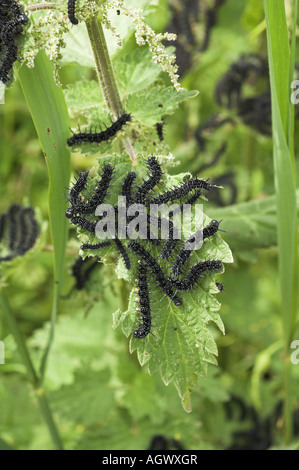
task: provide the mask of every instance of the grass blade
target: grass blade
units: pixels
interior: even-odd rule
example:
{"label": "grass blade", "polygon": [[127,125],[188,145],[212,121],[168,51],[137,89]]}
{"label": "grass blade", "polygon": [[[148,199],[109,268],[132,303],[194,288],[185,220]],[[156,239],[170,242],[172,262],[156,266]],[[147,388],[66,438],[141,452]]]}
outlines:
{"label": "grass blade", "polygon": [[[272,104],[273,151],[277,208],[278,247],[279,257],[279,271],[281,295],[281,304],[283,328],[283,337],[285,358],[284,397],[285,406],[284,419],[284,433],[286,443],[290,442],[292,433],[291,406],[291,397],[290,350],[290,344],[294,334],[297,311],[298,285],[298,256],[297,251],[298,235],[296,205],[296,181],[294,157],[294,149],[290,147],[294,143],[293,135],[294,129],[292,105],[290,98],[290,79],[293,74],[295,47],[294,38],[290,50],[284,0],[264,0],[266,20]],[[293,22],[296,24],[296,17]]]}
{"label": "grass blade", "polygon": [[44,375],[47,359],[53,339],[55,322],[63,274],[66,247],[68,232],[68,222],[65,216],[67,201],[64,195],[69,184],[70,172],[70,154],[66,144],[69,134],[70,122],[67,108],[62,90],[56,84],[53,77],[53,70],[51,64],[43,50],[36,57],[34,69],[29,69],[26,65],[19,70],[19,79],[38,134],[39,139],[47,164],[49,175],[49,215],[54,254],[54,287],[50,334],[41,366],[41,381]]}

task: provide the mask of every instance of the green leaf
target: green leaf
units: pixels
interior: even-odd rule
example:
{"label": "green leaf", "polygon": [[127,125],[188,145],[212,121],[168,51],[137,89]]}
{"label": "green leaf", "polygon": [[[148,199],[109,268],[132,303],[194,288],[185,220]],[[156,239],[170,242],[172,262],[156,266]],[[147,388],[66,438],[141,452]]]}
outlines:
{"label": "green leaf", "polygon": [[[139,361],[142,366],[148,363],[150,373],[159,372],[165,385],[173,381],[187,410],[191,410],[190,391],[197,383],[198,376],[205,376],[207,371],[207,363],[216,364],[217,349],[215,339],[209,326],[215,324],[223,334],[224,327],[219,314],[220,304],[213,295],[218,292],[215,288],[215,274],[205,277],[192,292],[182,292],[183,306],[178,308],[171,303],[158,288],[149,296],[157,312],[152,315],[158,319],[152,323],[158,326],[154,328],[153,334],[147,337],[146,342],[136,339],[131,336],[139,321],[138,315],[136,315],[135,288],[131,293],[127,312],[116,312],[114,316],[114,327],[121,325],[125,335],[130,337],[130,352],[137,351]],[[190,258],[190,265],[205,259],[218,259],[226,263],[232,263],[233,259],[228,245],[218,235],[206,241],[198,253],[193,253]],[[115,162],[108,160],[111,164],[115,163],[115,174],[113,189],[114,198],[119,194],[124,175],[132,170],[128,161],[128,157],[123,157],[123,162],[115,156]],[[130,253],[132,268],[125,276],[123,267],[118,273],[129,281],[134,281],[138,274],[138,259]],[[165,174],[162,179],[160,190],[172,188],[178,181],[182,181],[185,175],[170,176]],[[99,255],[108,262],[112,252],[118,255],[115,246],[107,249],[97,251],[87,250],[83,255]],[[148,171],[145,159],[140,156],[138,166],[134,168],[140,181],[146,178]],[[96,239],[87,235],[84,230],[78,229],[81,241],[95,243]],[[169,270],[169,265],[165,262],[159,261],[165,273]],[[151,253],[158,259],[159,251],[149,246]],[[113,204],[117,200],[111,197],[107,202]],[[211,221],[204,216],[204,226]],[[92,191],[87,186],[86,195]],[[123,240],[126,249],[128,241]]]}
{"label": "green leaf", "polygon": [[69,108],[73,110],[80,111],[85,110],[89,108],[99,106],[104,103],[104,101],[100,87],[98,82],[94,80],[80,80],[68,85],[64,91],[66,102]]}
{"label": "green leaf", "polygon": [[160,404],[158,399],[157,401],[156,390],[155,385],[151,377],[145,375],[140,373],[135,376],[133,381],[122,396],[122,403],[130,412],[133,417],[139,421],[145,417],[150,415],[153,419],[160,411]]}
{"label": "green leaf", "polygon": [[[36,399],[29,386],[15,376],[10,375],[6,377],[1,376],[0,395],[0,412],[1,416],[0,427],[0,434],[10,446],[22,449],[30,447],[34,438],[39,434],[42,438],[44,448],[52,448],[50,439],[46,427],[43,425],[38,407],[36,405]],[[2,445],[4,445],[2,440]]]}
{"label": "green leaf", "polygon": [[[233,251],[237,256],[250,251],[253,257],[252,249],[267,248],[277,246],[277,213],[276,196],[269,196],[262,199],[254,200],[222,208],[211,208],[207,207],[207,212],[210,218],[224,221],[221,224],[221,229],[226,230],[225,238]],[[297,215],[299,210],[299,191],[296,191],[296,197]]]}
{"label": "green leaf", "polygon": [[108,369],[98,372],[92,371],[88,370],[81,370],[76,373],[74,382],[70,385],[65,385],[59,390],[51,394],[51,404],[55,412],[59,414],[63,418],[75,423],[83,423],[87,425],[100,421],[104,421],[111,412],[114,404],[114,397],[107,385],[110,377],[110,373]]}
{"label": "green leaf", "polygon": [[127,50],[125,49],[113,59],[113,63],[118,85],[123,96],[126,96],[147,88],[155,82],[161,73],[161,68],[153,62],[151,53],[148,47],[139,47],[132,52],[124,53]]}
{"label": "green leaf", "polygon": [[[94,304],[87,317],[83,315],[84,306],[80,304],[77,298],[74,298],[73,312],[71,317],[65,316],[58,319],[55,331],[55,339],[48,362],[47,370],[47,374],[45,378],[45,388],[52,391],[57,390],[63,385],[68,385],[74,382],[76,373],[83,365],[100,362],[102,369],[108,365],[113,365],[114,361],[112,351],[115,347],[115,333],[111,327],[112,323],[110,316],[113,311],[117,308],[118,302],[117,296],[108,289],[112,285],[111,280],[106,290],[105,298]],[[49,333],[49,323],[44,328],[37,330],[29,341],[32,351],[32,358],[34,362],[38,364],[43,353],[43,348]],[[80,309],[78,314],[78,304]]]}
{"label": "green leaf", "polygon": [[66,46],[63,52],[63,56],[61,62],[64,64],[72,63],[76,63],[83,67],[94,68],[94,59],[92,51],[85,24],[81,23],[71,30],[65,37],[65,42]]}
{"label": "green leaf", "polygon": [[[156,122],[161,121],[162,116],[173,113],[183,101],[196,97],[198,93],[197,91],[188,91],[178,92],[172,87],[164,88],[160,86],[156,86],[149,89],[143,89],[137,85],[137,91],[129,95],[125,100],[124,106],[127,112],[132,113],[133,123],[138,120],[142,126],[153,126]],[[88,126],[97,126],[109,123],[108,113],[105,110],[103,97],[98,84],[96,81],[87,81],[83,80],[70,85],[65,89],[66,102],[71,109],[77,111],[84,111],[89,118]]]}
{"label": "green leaf", "polygon": [[[125,102],[126,111],[131,113],[134,118],[150,126],[161,120],[163,115],[171,114],[178,108],[179,104],[186,100],[196,97],[198,95],[198,91],[189,91],[185,90],[181,92],[177,92],[173,87],[164,88],[156,85],[155,87],[129,95]],[[162,107],[158,106],[162,103]]]}

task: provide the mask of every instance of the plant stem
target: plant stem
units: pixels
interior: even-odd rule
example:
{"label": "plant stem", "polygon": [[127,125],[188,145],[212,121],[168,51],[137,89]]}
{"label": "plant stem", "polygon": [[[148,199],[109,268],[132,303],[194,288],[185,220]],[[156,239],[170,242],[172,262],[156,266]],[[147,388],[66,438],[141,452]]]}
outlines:
{"label": "plant stem", "polygon": [[7,298],[3,289],[0,289],[0,304],[4,317],[13,336],[16,342],[18,349],[20,355],[27,370],[31,385],[33,386],[40,409],[42,415],[50,433],[54,445],[56,450],[62,450],[63,448],[61,440],[51,411],[47,397],[44,391],[40,386],[40,379],[37,374],[32,363],[29,352],[15,317],[11,309]]}
{"label": "plant stem", "polygon": [[95,60],[96,70],[100,85],[102,90],[106,105],[115,118],[123,113],[123,108],[113,69],[106,42],[103,29],[101,24],[94,16],[86,22],[87,29],[89,36]]}
{"label": "plant stem", "polygon": [[35,387],[38,387],[39,381],[31,360],[30,356],[17,322],[12,312],[7,298],[3,289],[0,289],[0,303],[4,317],[11,332],[16,342],[18,349],[20,355],[26,368],[29,375],[31,384]]}
{"label": "plant stem", "polygon": [[35,11],[45,9],[54,9],[58,6],[57,5],[56,3],[43,3],[45,4],[40,4],[27,6],[27,10],[31,11]]}
{"label": "plant stem", "polygon": [[[95,17],[91,17],[86,23],[88,33],[95,61],[95,65],[98,78],[105,102],[108,109],[114,118],[116,118],[121,115],[124,111],[112,64],[109,53],[102,25]],[[131,159],[132,163],[136,163],[137,158],[129,138],[125,138],[123,141],[126,149]]]}
{"label": "plant stem", "polygon": [[292,440],[293,434],[293,425],[292,402],[292,375],[290,357],[286,356],[284,360],[284,403],[283,412],[284,434],[284,440],[286,444],[290,444]]}
{"label": "plant stem", "polygon": [[51,317],[50,328],[48,340],[43,356],[41,361],[40,370],[40,375],[41,385],[45,377],[47,363],[50,352],[54,339],[54,335],[57,315],[58,309],[58,301],[60,293],[60,289],[57,284],[54,284],[54,288],[53,297]]}
{"label": "plant stem", "polygon": [[36,391],[36,395],[42,415],[47,426],[53,442],[54,446],[56,450],[63,450],[63,446],[57,427],[53,417],[52,411],[51,411],[47,397],[42,389]]}

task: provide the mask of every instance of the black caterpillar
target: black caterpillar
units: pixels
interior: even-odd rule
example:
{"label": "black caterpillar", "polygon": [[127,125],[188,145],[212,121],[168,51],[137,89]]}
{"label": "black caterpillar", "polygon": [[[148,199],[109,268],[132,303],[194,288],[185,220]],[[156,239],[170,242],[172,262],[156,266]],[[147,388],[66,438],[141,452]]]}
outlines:
{"label": "black caterpillar", "polygon": [[131,269],[131,264],[130,259],[121,241],[116,237],[113,238],[113,239],[116,246],[124,262],[126,269]]}
{"label": "black caterpillar", "polygon": [[138,204],[145,204],[147,194],[152,190],[153,190],[155,186],[159,184],[161,178],[163,173],[162,174],[161,166],[155,157],[150,157],[147,164],[151,173],[150,177],[138,188],[134,202]]}
{"label": "black caterpillar", "polygon": [[18,4],[18,3],[13,0],[2,0],[0,7],[0,81],[7,85],[13,79],[13,65],[18,59],[19,39],[23,32],[23,28],[29,20]]}
{"label": "black caterpillar", "polygon": [[136,179],[137,176],[135,172],[130,172],[126,177],[122,185],[122,191],[121,195],[124,197],[126,197],[126,205],[128,206],[132,204],[133,202],[133,193],[132,195],[133,184]]}
{"label": "black caterpillar", "polygon": [[67,140],[68,145],[71,146],[78,145],[84,143],[99,143],[107,141],[115,136],[122,128],[127,122],[131,121],[131,115],[125,113],[116,120],[116,121],[111,124],[111,126],[100,132],[82,132],[76,133],[78,134],[73,133],[72,137]]}
{"label": "black caterpillar", "polygon": [[83,290],[87,283],[91,274],[96,268],[99,264],[99,257],[87,257],[83,259],[79,256],[72,265],[71,270],[72,274],[75,279],[75,290]]}
{"label": "black caterpillar", "polygon": [[147,265],[141,261],[139,265],[138,286],[138,302],[140,306],[137,309],[141,314],[142,323],[139,326],[133,333],[134,338],[138,339],[142,339],[146,338],[151,331],[152,321],[150,303],[148,284],[147,273]]}
{"label": "black caterpillar", "polygon": [[25,255],[35,244],[39,234],[39,228],[35,216],[34,210],[30,207],[24,208],[18,204],[12,204],[7,213],[1,215],[0,224],[0,240],[5,250],[5,254],[0,255],[0,261],[9,261],[19,256]]}
{"label": "black caterpillar", "polygon": [[128,246],[134,253],[141,257],[148,267],[155,278],[159,286],[164,293],[173,301],[175,306],[182,306],[182,301],[173,290],[171,282],[166,278],[160,266],[148,251],[141,245],[135,241],[130,241]]}
{"label": "black caterpillar", "polygon": [[79,22],[75,15],[76,4],[76,0],[68,0],[68,17],[70,22],[74,25],[78,25]]}
{"label": "black caterpillar", "polygon": [[102,248],[105,248],[111,245],[111,241],[108,240],[108,241],[101,242],[97,244],[84,244],[80,246],[81,250],[94,250],[94,251],[98,250]]}
{"label": "black caterpillar", "polygon": [[268,63],[266,59],[255,54],[250,54],[246,55],[242,55],[239,60],[233,63],[217,84],[215,91],[216,102],[221,106],[225,106],[230,109],[239,107],[242,98],[242,94],[244,86],[250,77],[251,83],[254,83],[260,77],[268,77]]}
{"label": "black caterpillar", "polygon": [[165,204],[169,202],[173,202],[187,196],[194,190],[206,190],[208,191],[214,187],[214,186],[206,180],[203,180],[195,178],[189,180],[175,188],[165,193],[158,196],[150,201],[149,204],[155,204],[159,205],[161,204]]}
{"label": "black caterpillar", "polygon": [[211,7],[206,9],[205,16],[205,29],[204,38],[201,45],[200,49],[200,52],[203,52],[207,50],[210,42],[211,32],[212,28],[216,26],[217,22],[218,10],[222,5],[225,1],[226,0],[214,0],[214,5]]}
{"label": "black caterpillar", "polygon": [[96,222],[91,222],[81,216],[71,216],[70,219],[72,224],[80,227],[84,230],[91,233],[95,233]]}
{"label": "black caterpillar", "polygon": [[[203,52],[207,50],[209,46],[212,30],[217,23],[218,11],[225,0],[210,0],[209,2],[196,0],[186,0],[183,2],[170,2],[171,21],[166,30],[177,35],[177,39],[170,44],[175,47],[176,53],[176,63],[178,66],[180,76],[184,75],[190,68],[193,62],[194,56],[198,51]],[[204,31],[202,39],[197,37],[198,24],[203,24]]]}
{"label": "black caterpillar", "polygon": [[[177,233],[173,230],[172,229],[171,231],[172,227],[170,224],[170,227],[169,240],[167,240],[162,248],[160,256],[164,259],[167,260],[171,255],[177,244],[179,240],[174,235]],[[194,194],[189,197],[184,203],[180,205],[179,209],[180,213],[183,209],[184,204],[187,205],[193,205],[200,198],[201,194],[201,192],[197,190],[195,190]],[[173,215],[175,215],[176,211],[175,212],[174,210]]]}
{"label": "black caterpillar", "polygon": [[200,279],[207,273],[214,272],[218,272],[222,270],[223,266],[221,261],[214,260],[210,261],[206,261],[200,262],[193,266],[192,267],[185,278],[182,280],[176,279],[172,277],[169,278],[170,284],[178,290],[183,291],[191,290]]}
{"label": "black caterpillar", "polygon": [[157,123],[156,124],[156,128],[157,134],[159,138],[159,139],[161,143],[164,139],[163,130],[164,125],[164,121],[162,118],[162,121]]}
{"label": "black caterpillar", "polygon": [[172,275],[177,278],[181,273],[183,267],[191,255],[193,250],[193,245],[196,244],[196,241],[202,239],[202,241],[206,240],[206,239],[211,237],[216,234],[219,229],[220,222],[216,220],[212,220],[209,225],[208,225],[201,230],[197,232],[189,238],[182,249],[177,256],[174,263],[172,267]]}
{"label": "black caterpillar", "polygon": [[93,195],[90,200],[86,203],[80,201],[80,192],[86,188],[88,173],[84,172],[80,173],[79,177],[74,185],[70,190],[69,195],[69,200],[71,203],[71,207],[66,212],[65,216],[71,219],[77,214],[93,214],[98,206],[103,203],[107,195],[108,190],[113,176],[113,167],[109,164],[104,166],[100,178]]}
{"label": "black caterpillar", "polygon": [[77,213],[76,212],[74,208],[81,204],[80,197],[80,193],[85,189],[87,184],[88,172],[81,172],[76,180],[76,181],[70,189],[69,187],[68,198],[69,203],[70,202],[71,206],[66,212],[66,217],[69,218],[73,217],[73,215]]}

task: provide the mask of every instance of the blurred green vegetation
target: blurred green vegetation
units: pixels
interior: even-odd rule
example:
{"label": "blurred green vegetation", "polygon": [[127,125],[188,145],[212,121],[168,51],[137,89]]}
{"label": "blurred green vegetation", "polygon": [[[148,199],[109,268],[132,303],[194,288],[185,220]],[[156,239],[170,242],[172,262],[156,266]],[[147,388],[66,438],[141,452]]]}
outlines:
{"label": "blurred green vegetation", "polygon": [[[113,263],[94,272],[86,290],[74,292],[71,267],[79,251],[74,230],[70,229],[65,272],[54,343],[48,363],[45,387],[65,449],[147,449],[153,436],[160,435],[179,441],[187,449],[225,449],[235,445],[268,448],[282,445],[282,416],[281,411],[283,362],[281,344],[282,333],[276,244],[271,240],[268,245],[240,244],[233,233],[223,233],[223,239],[229,241],[236,263],[227,267],[223,278],[224,292],[220,294],[222,306],[221,313],[226,332],[224,337],[214,331],[219,350],[219,367],[210,366],[208,377],[199,381],[198,389],[192,391],[193,412],[188,414],[183,410],[174,385],[165,386],[157,374],[150,376],[139,366],[136,355],[128,353],[128,342],[119,329],[114,330],[112,315],[121,306],[120,281],[116,280]],[[239,120],[238,125],[220,128],[209,137],[206,151],[200,152],[195,137],[196,128],[218,112],[227,113],[215,101],[215,86],[220,78],[242,53],[267,54],[265,28],[259,26],[265,21],[261,0],[227,0],[220,9],[217,25],[212,29],[209,47],[205,52],[194,51],[191,65],[182,78],[182,85],[189,90],[199,90],[200,94],[194,99],[180,105],[179,110],[165,121],[165,140],[179,165],[169,169],[172,174],[189,171],[196,175],[202,165],[208,162],[224,140],[228,147],[216,165],[206,169],[200,176],[213,179],[233,172],[236,191],[234,205],[263,199],[274,194],[272,139],[245,125]],[[0,105],[0,213],[5,212],[11,204],[27,202],[40,211],[43,220],[48,220],[48,175],[46,165],[31,117],[18,81],[6,92],[5,105]],[[7,324],[1,321],[0,338],[5,344],[6,364],[0,366],[0,450],[11,446],[18,449],[52,449],[53,445],[36,403],[35,393],[26,380],[26,372]],[[43,248],[13,268],[6,281],[6,294],[29,347],[33,363],[38,365],[47,340],[53,291],[53,252],[49,232]],[[95,79],[94,72],[75,64],[62,67],[59,75],[64,88],[82,77]],[[147,19],[157,31],[164,31],[171,17],[170,2],[161,1],[158,10],[151,13]],[[299,440],[298,412],[299,404],[299,365],[292,367],[294,381],[292,406],[294,411],[294,447]],[[83,158],[73,153],[72,168],[80,171],[90,167],[93,157]],[[221,212],[217,202],[212,200],[204,205],[208,215]],[[221,197],[225,204],[230,200],[231,192],[224,184]],[[253,85],[249,92],[259,92]],[[251,431],[241,436],[233,433]],[[127,46],[134,49],[135,45],[130,41]],[[295,157],[298,163],[298,144]]]}

